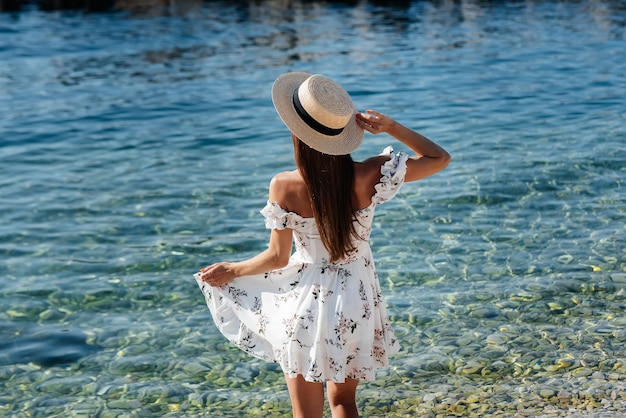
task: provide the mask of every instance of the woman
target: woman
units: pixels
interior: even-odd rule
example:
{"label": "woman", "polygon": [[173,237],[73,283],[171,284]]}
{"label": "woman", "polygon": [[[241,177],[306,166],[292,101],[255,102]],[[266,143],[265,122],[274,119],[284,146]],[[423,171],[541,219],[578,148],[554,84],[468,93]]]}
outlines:
{"label": "woman", "polygon": [[[217,263],[202,269],[196,276],[218,329],[240,348],[259,358],[279,363],[285,374],[295,417],[322,417],[324,405],[324,382],[333,418],[357,417],[356,390],[359,380],[374,380],[376,367],[388,366],[388,356],[397,352],[399,347],[388,319],[368,240],[376,206],[392,198],[403,183],[421,179],[446,168],[450,158],[446,151],[422,135],[373,110],[358,113],[346,91],[333,81],[323,76],[304,73],[287,73],[277,79],[272,88],[272,99],[279,116],[291,131],[297,170],[277,174],[270,182],[268,203],[261,212],[271,233],[268,249],[245,261]],[[388,148],[384,154],[355,163],[349,155],[362,143],[364,130],[377,134],[384,131],[410,148],[416,155],[396,154]],[[295,240],[295,251],[292,255],[292,244]]]}

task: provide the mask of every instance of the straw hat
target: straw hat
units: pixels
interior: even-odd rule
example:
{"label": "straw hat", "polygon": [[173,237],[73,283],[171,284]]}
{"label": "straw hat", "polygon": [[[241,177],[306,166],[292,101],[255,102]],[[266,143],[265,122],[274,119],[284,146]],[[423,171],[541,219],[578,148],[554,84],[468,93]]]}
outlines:
{"label": "straw hat", "polygon": [[348,93],[338,84],[332,80],[322,75],[313,75],[302,72],[292,72],[281,75],[277,78],[272,87],[272,99],[279,116],[291,132],[310,147],[325,154],[334,155],[343,155],[348,154],[357,149],[362,142],[364,133],[363,129],[356,124],[355,118],[356,110]]}

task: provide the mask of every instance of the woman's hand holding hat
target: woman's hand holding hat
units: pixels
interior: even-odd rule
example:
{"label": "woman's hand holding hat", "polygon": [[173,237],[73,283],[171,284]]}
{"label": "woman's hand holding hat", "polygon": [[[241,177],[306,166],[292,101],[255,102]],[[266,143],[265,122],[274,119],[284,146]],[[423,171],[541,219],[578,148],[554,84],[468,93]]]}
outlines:
{"label": "woman's hand holding hat", "polygon": [[388,132],[396,123],[393,119],[386,115],[376,111],[368,109],[363,113],[357,113],[355,117],[358,125],[365,130],[373,134],[377,134],[383,132]]}

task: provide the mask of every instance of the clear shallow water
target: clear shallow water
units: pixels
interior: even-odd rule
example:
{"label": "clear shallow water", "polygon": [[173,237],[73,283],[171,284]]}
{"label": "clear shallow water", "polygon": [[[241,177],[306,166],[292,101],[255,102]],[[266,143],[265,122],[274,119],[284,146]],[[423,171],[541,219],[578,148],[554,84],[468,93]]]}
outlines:
{"label": "clear shallow water", "polygon": [[[121,416],[133,414],[163,416],[282,416],[290,410],[281,372],[236,350],[218,334],[191,275],[200,267],[220,259],[242,259],[266,247],[267,234],[258,210],[265,204],[268,182],[276,171],[292,168],[291,143],[270,102],[269,91],[275,76],[291,69],[322,73],[341,81],[360,109],[377,108],[440,142],[454,157],[448,169],[420,183],[408,185],[399,198],[380,211],[372,241],[390,312],[404,349],[376,382],[363,386],[360,407],[364,416],[415,416],[429,413],[498,415],[509,408],[580,409],[624,406],[622,398],[609,393],[626,387],[625,321],[626,293],[626,75],[623,62],[626,13],[625,2],[479,2],[412,2],[394,6],[365,2],[350,4],[208,3],[163,10],[94,14],[27,11],[0,15],[0,299],[0,411],[8,416]],[[393,141],[383,136],[368,136],[356,159],[376,153]],[[570,396],[548,396],[544,391],[562,386]]]}

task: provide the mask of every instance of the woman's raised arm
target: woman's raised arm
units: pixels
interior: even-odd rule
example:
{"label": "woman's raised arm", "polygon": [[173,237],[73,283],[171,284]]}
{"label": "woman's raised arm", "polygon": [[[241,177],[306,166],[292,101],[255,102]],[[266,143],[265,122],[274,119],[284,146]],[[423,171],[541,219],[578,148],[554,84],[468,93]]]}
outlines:
{"label": "woman's raised arm", "polygon": [[415,131],[399,123],[385,114],[368,109],[365,113],[359,113],[356,115],[357,123],[364,129],[371,133],[376,134],[384,132],[395,138],[410,148],[417,155],[410,158],[407,162],[407,170],[405,178],[405,182],[409,182],[421,179],[434,174],[442,170],[449,164],[451,157],[447,151],[426,137]]}

